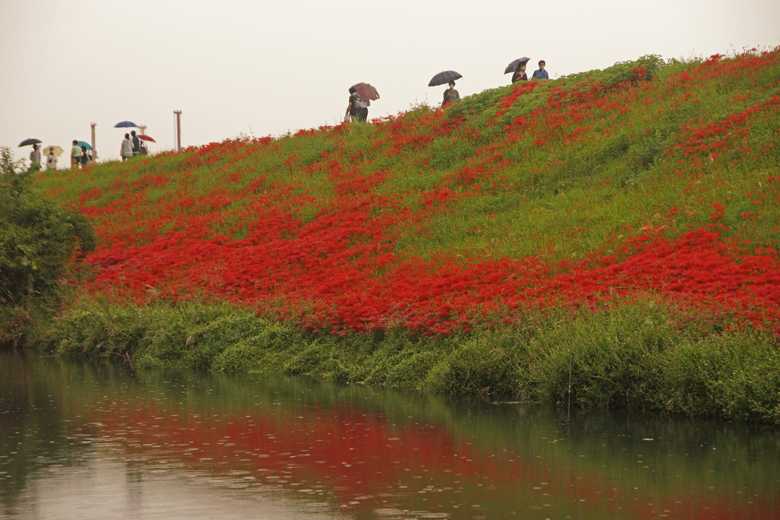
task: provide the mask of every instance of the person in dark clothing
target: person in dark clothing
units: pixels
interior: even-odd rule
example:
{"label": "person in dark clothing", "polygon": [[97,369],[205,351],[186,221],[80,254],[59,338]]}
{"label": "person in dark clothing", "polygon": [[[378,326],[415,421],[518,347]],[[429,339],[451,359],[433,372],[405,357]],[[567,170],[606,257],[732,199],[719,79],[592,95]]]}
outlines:
{"label": "person in dark clothing", "polygon": [[80,145],[80,146],[82,153],[80,157],[80,162],[82,169],[86,167],[89,162],[89,156],[86,145]]}
{"label": "person in dark clothing", "polygon": [[526,72],[526,63],[520,63],[514,73],[512,77],[512,83],[520,81],[527,81],[528,79]]}
{"label": "person in dark clothing", "polygon": [[350,97],[349,95],[348,105],[345,116],[345,121],[350,122],[348,121],[367,122],[368,112],[369,101],[363,100],[354,88],[349,89]]}
{"label": "person in dark clothing", "polygon": [[131,133],[132,146],[133,154],[136,155],[140,154],[140,140],[137,135],[134,129]]}

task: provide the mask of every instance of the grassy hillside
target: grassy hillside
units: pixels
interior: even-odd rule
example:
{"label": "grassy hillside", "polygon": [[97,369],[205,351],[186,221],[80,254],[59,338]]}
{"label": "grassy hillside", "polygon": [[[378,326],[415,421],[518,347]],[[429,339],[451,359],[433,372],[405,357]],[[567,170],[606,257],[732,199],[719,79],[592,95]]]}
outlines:
{"label": "grassy hillside", "polygon": [[344,382],[438,391],[450,395],[556,403],[565,409],[628,408],[780,423],[780,256],[780,51],[667,64],[652,57],[554,81],[501,87],[470,97],[444,111],[421,107],[387,120],[302,131],[279,139],[234,140],[122,163],[105,163],[86,172],[37,174],[37,190],[88,217],[95,226],[99,244],[73,282],[80,297],[43,334],[45,345],[62,353],[117,356],[138,367],[173,366],[229,372],[304,375]]}
{"label": "grassy hillside", "polygon": [[44,194],[87,215],[95,224],[100,244],[87,258],[94,275],[82,288],[118,300],[221,300],[252,308],[264,314],[339,333],[400,327],[445,334],[487,323],[516,322],[528,309],[594,307],[649,297],[719,320],[744,319],[759,327],[780,330],[780,91],[780,50],[686,63],[666,63],[652,57],[554,81],[501,87],[472,96],[444,112],[424,107],[370,124],[320,128],[277,139],[230,140],[171,154],[101,165],[85,173],[39,174],[38,187]]}

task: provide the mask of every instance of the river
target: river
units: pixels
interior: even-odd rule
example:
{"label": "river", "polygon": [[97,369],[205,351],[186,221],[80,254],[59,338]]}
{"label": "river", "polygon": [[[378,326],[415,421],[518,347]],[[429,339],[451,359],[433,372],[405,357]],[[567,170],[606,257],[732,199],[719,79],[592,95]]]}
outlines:
{"label": "river", "polygon": [[1,354],[0,359],[0,517],[14,519],[247,519],[409,519],[414,518],[491,519],[512,518],[535,519],[765,519],[780,518],[780,440],[776,430],[702,421],[595,414],[567,418],[513,404],[454,404],[429,396],[402,395],[359,387],[339,387],[298,380],[250,381],[193,374],[133,373],[118,365],[73,363],[53,358]]}

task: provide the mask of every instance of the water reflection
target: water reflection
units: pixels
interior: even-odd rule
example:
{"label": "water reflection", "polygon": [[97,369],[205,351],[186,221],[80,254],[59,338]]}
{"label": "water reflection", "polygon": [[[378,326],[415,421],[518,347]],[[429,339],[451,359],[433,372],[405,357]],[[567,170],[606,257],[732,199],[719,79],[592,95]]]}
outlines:
{"label": "water reflection", "polygon": [[341,388],[290,381],[256,383],[165,374],[131,375],[116,367],[75,365],[57,361],[3,356],[0,377],[0,512],[11,518],[165,518],[185,516],[195,518],[727,518],[780,518],[779,446],[773,431],[754,432],[712,423],[587,417],[565,424],[541,413],[527,415],[520,407],[454,407],[432,398],[401,396],[358,388]]}

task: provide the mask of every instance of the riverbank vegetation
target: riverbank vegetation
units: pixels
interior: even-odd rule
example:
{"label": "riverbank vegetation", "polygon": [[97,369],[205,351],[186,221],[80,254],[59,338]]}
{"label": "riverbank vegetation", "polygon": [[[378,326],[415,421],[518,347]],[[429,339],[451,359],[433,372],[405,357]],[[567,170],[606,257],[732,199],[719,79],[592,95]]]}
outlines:
{"label": "riverbank vegetation", "polygon": [[95,248],[95,238],[90,225],[86,218],[79,213],[64,210],[53,202],[42,197],[30,188],[31,180],[21,164],[14,163],[8,149],[0,149],[0,347],[15,346],[24,343],[33,323],[50,316],[56,307],[61,290],[60,281],[73,261]]}
{"label": "riverbank vegetation", "polygon": [[536,401],[548,399],[573,408],[622,407],[777,422],[780,390],[777,374],[777,338],[780,333],[780,83],[780,49],[682,63],[651,57],[553,81],[522,83],[481,92],[443,111],[424,107],[371,123],[307,129],[285,137],[231,140],[168,154],[100,165],[85,172],[37,173],[35,187],[41,194],[87,217],[97,230],[97,248],[84,259],[91,274],[75,284],[81,303],[67,311],[53,326],[48,346],[60,352],[117,353],[139,366],[175,365],[231,372],[274,370],[349,382],[434,390],[453,395]]}
{"label": "riverbank vegetation", "polygon": [[780,423],[780,352],[770,332],[704,321],[648,298],[597,311],[527,313],[521,325],[443,335],[416,334],[404,329],[336,335],[304,330],[294,325],[261,318],[255,312],[224,304],[184,304],[118,305],[96,301],[82,302],[54,321],[47,330],[46,349],[69,357],[117,357],[137,368],[190,369],[265,377],[283,374],[344,383],[433,392],[456,397],[534,403],[552,403],[569,410],[622,409]]}

